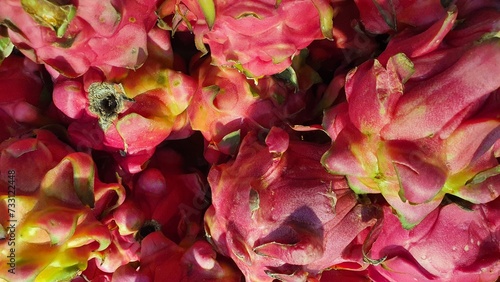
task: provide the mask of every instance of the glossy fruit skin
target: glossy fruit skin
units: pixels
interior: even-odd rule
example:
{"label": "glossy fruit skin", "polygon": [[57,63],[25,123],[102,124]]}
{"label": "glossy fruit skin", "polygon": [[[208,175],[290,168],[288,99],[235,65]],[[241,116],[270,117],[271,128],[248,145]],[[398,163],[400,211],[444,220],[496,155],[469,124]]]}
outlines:
{"label": "glossy fruit skin", "polygon": [[[394,281],[400,281],[412,277],[424,281],[430,280],[445,281],[496,281],[500,274],[500,250],[498,246],[499,208],[499,199],[486,204],[472,205],[466,208],[457,204],[453,203],[436,208],[420,224],[410,231],[404,229],[398,224],[398,220],[388,207],[383,207],[384,217],[384,222],[381,233],[372,245],[371,254],[373,258],[386,257],[385,261],[378,265],[369,267],[370,276],[381,280]],[[450,230],[454,230],[453,240],[449,240],[450,236]]]}
{"label": "glossy fruit skin", "polygon": [[[142,170],[143,165],[153,154],[156,147],[167,138],[183,138],[191,134],[191,129],[187,119],[187,108],[196,89],[196,83],[194,79],[180,72],[171,69],[169,62],[159,61],[157,57],[151,55],[143,67],[136,71],[114,73],[114,76],[105,76],[103,72],[95,69],[91,69],[81,77],[74,79],[59,78],[56,82],[54,88],[54,104],[68,122],[68,133],[74,145],[80,149],[104,150],[113,153],[121,168],[129,173],[136,173]],[[137,136],[137,132],[142,132],[141,136]],[[162,54],[161,60],[166,57]]]}
{"label": "glossy fruit skin", "polygon": [[60,73],[69,77],[75,77],[83,75],[91,67],[96,67],[107,73],[117,68],[137,69],[143,64],[148,55],[147,44],[147,34],[153,27],[156,20],[154,13],[156,6],[156,1],[102,1],[89,3],[80,1],[70,1],[65,5],[59,5],[47,0],[39,1],[21,1],[9,0],[5,4],[0,15],[0,22],[5,22],[9,28],[9,36],[15,46],[34,62],[43,63],[55,73]]}
{"label": "glossy fruit skin", "polygon": [[196,1],[188,0],[165,4],[164,13],[175,13],[173,26],[178,27],[181,23],[194,33],[197,48],[204,53],[208,53],[204,43],[209,46],[212,63],[218,66],[236,68],[250,78],[259,78],[269,75],[280,73],[292,64],[292,58],[316,39],[332,38],[332,27],[333,9],[329,2],[321,0],[279,1],[240,1],[232,3],[225,1]]}
{"label": "glossy fruit skin", "polygon": [[[272,281],[278,279],[301,281],[309,278],[320,279],[322,271],[330,266],[351,260],[343,251],[363,229],[373,225],[376,221],[376,213],[367,206],[357,205],[355,195],[348,188],[343,177],[328,175],[319,164],[319,159],[325,147],[298,141],[289,140],[288,133],[274,126],[264,140],[260,139],[255,132],[250,133],[244,139],[236,159],[227,163],[215,166],[210,171],[208,179],[212,189],[212,205],[205,214],[206,232],[218,251],[234,260],[248,281]],[[361,260],[354,260],[354,264],[364,264]],[[365,214],[364,220],[359,220],[361,213]]]}
{"label": "glossy fruit skin", "polygon": [[[347,74],[345,87],[347,102],[329,110],[324,119],[324,126],[334,141],[332,147],[323,157],[323,165],[333,174],[346,175],[351,188],[358,194],[381,193],[397,212],[402,224],[406,228],[414,227],[440,204],[446,193],[458,196],[474,203],[485,203],[493,200],[500,194],[496,184],[498,175],[489,173],[498,165],[496,143],[491,137],[498,134],[496,115],[487,104],[492,103],[497,104],[499,81],[492,74],[498,71],[500,40],[490,36],[491,27],[487,23],[492,19],[486,17],[482,30],[483,40],[477,33],[468,38],[479,40],[470,42],[462,41],[460,46],[447,46],[448,34],[454,43],[458,43],[454,32],[458,32],[463,35],[477,30],[466,25],[462,31],[452,30],[458,13],[455,8],[451,8],[445,16],[420,33],[408,29],[393,37],[384,52],[376,59],[365,62]],[[472,134],[478,138],[472,145],[466,134]],[[479,68],[485,75],[478,75]]]}
{"label": "glossy fruit skin", "polygon": [[[26,280],[70,280],[86,268],[88,261],[96,256],[96,251],[102,251],[109,246],[111,237],[108,229],[98,219],[101,213],[105,211],[110,194],[117,194],[119,200],[124,193],[123,188],[118,184],[104,184],[94,177],[95,168],[91,157],[87,154],[71,152],[64,156],[57,165],[45,173],[37,189],[30,191],[14,188],[15,195],[6,192],[7,188],[2,181],[2,202],[13,205],[8,213],[2,209],[2,225],[9,226],[8,231],[10,240],[3,240],[2,276],[8,280],[14,280],[20,277]],[[22,170],[16,170],[12,169],[13,177],[22,177]],[[7,259],[8,251],[16,256],[13,261]],[[9,188],[17,184],[10,182]],[[12,149],[16,143],[8,147]]]}

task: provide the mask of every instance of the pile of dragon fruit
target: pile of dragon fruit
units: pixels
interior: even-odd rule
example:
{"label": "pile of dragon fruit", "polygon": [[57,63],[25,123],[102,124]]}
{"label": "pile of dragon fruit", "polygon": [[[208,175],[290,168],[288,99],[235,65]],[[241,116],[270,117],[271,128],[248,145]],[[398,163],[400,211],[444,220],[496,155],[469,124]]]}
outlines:
{"label": "pile of dragon fruit", "polygon": [[194,281],[256,282],[407,281],[496,281],[500,275],[500,10],[499,0],[165,0],[2,0],[0,14],[0,281]]}

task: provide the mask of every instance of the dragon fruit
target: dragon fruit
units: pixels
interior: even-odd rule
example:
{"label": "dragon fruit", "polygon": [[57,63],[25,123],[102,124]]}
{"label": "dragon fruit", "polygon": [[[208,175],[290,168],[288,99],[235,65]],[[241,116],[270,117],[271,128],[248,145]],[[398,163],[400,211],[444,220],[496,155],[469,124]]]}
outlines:
{"label": "dragon fruit", "polygon": [[11,137],[16,138],[25,134],[36,128],[53,124],[57,122],[57,119],[49,115],[50,107],[50,85],[47,85],[48,75],[40,64],[39,66],[27,58],[14,54],[5,59],[0,66],[0,87],[3,91],[0,96],[0,142]]}
{"label": "dragon fruit", "polygon": [[327,39],[313,41],[307,48],[311,55],[311,65],[316,69],[321,68],[323,73],[332,73],[346,67],[345,65],[349,63],[348,67],[352,67],[352,63],[360,64],[373,56],[376,51],[378,44],[375,40],[363,27],[359,19],[359,11],[354,1],[335,1],[335,8],[336,14],[333,20],[333,27],[332,32],[333,36],[333,40]]}
{"label": "dragon fruit", "polygon": [[136,269],[129,264],[121,267],[113,274],[112,281],[125,281],[129,280],[138,281],[160,281],[168,277],[173,281],[210,281],[237,282],[241,281],[241,274],[232,265],[227,262],[218,260],[216,253],[208,242],[200,240],[197,241],[187,247],[177,245],[164,236],[161,232],[153,232],[142,241],[141,262],[140,268]]}
{"label": "dragon fruit", "polygon": [[236,67],[248,77],[257,78],[282,72],[291,65],[291,59],[315,39],[332,38],[332,19],[335,11],[328,1],[321,0],[279,1],[264,0],[260,1],[241,1],[237,2],[223,1],[202,1],[180,0],[178,1],[166,1],[160,10],[160,16],[165,17],[175,13],[172,24],[175,29],[183,22],[195,35],[196,46],[204,53],[208,52],[204,44],[209,44],[212,63],[218,66]]}
{"label": "dragon fruit", "polygon": [[392,1],[368,0],[354,0],[360,11],[360,18],[366,29],[370,32],[376,34],[382,34],[401,30],[408,26],[417,27],[426,27],[438,20],[446,14],[446,7],[442,5],[450,1],[431,0],[427,1],[397,0]]}
{"label": "dragon fruit", "polygon": [[88,263],[87,267],[82,273],[71,280],[71,282],[85,282],[89,281],[100,282],[107,282],[111,281],[112,277],[112,273],[108,273],[104,272],[98,268],[98,263],[96,259],[91,259]]}
{"label": "dragon fruit", "polygon": [[0,109],[0,142],[4,141],[8,139],[13,136],[21,135],[22,133],[26,132],[27,128],[24,126],[18,123],[7,113],[3,110]]}
{"label": "dragon fruit", "polygon": [[370,276],[377,281],[405,281],[409,280],[428,281],[496,281],[500,274],[500,250],[499,246],[500,216],[500,198],[487,204],[475,205],[464,207],[454,203],[447,204],[434,210],[416,227],[410,231],[402,228],[398,223],[398,219],[387,206],[383,208],[384,216],[384,221],[381,232],[372,245],[371,256],[377,258],[386,258],[380,265],[374,265],[369,268]]}
{"label": "dragon fruit", "polygon": [[304,92],[294,93],[284,85],[269,77],[260,79],[258,84],[251,80],[247,80],[245,76],[234,69],[222,68],[210,65],[208,60],[203,60],[196,70],[194,75],[198,77],[199,85],[188,109],[189,119],[193,129],[201,131],[208,143],[205,156],[209,162],[215,163],[222,159],[221,155],[234,155],[242,139],[249,130],[269,129],[273,126],[280,126],[301,110],[304,106]]}
{"label": "dragon fruit", "polygon": [[[446,40],[449,45],[458,47],[472,42],[479,41],[484,38],[493,37],[498,37],[500,30],[500,4],[496,9],[492,8],[484,8],[477,11],[470,12],[464,19],[466,19],[449,32],[446,38]],[[459,19],[461,10],[459,8]]]}
{"label": "dragon fruit", "polygon": [[0,22],[9,28],[9,36],[15,46],[35,62],[45,64],[54,71],[70,77],[76,77],[82,75],[91,67],[96,67],[107,73],[116,67],[121,68],[137,69],[143,64],[148,54],[147,47],[147,32],[155,25],[156,19],[154,12],[156,8],[156,1],[103,1],[97,2],[75,1],[62,1],[58,2],[49,0],[35,1],[27,1],[8,0],[4,4],[0,14]]}
{"label": "dragon fruit", "polygon": [[500,6],[498,0],[411,0],[264,0],[254,1],[200,0],[115,0],[93,1],[61,0],[5,0],[0,11],[0,177],[0,281],[228,281],[324,281],[496,281],[500,275],[500,79]]}
{"label": "dragon fruit", "polygon": [[451,2],[453,3],[459,8],[459,12],[461,16],[469,16],[474,13],[483,9],[494,9],[499,10],[500,8],[500,4],[498,1],[494,0],[480,0],[476,1],[460,0],[455,0]]}
{"label": "dragon fruit", "polygon": [[[94,164],[90,156],[82,153],[69,153],[55,167],[47,172],[41,181],[37,190],[30,192],[22,190],[13,197],[8,197],[7,186],[2,181],[2,200],[5,206],[14,198],[15,204],[8,211],[3,209],[1,215],[2,225],[9,231],[2,241],[1,275],[8,280],[14,280],[21,279],[27,281],[35,280],[50,281],[57,281],[70,279],[86,268],[88,260],[96,256],[96,252],[104,249],[110,245],[110,237],[109,230],[96,219],[103,211],[111,198],[123,199],[124,189],[117,184],[104,184],[94,177]],[[13,185],[17,187],[17,171],[12,170],[15,176],[15,184],[10,183],[9,187]]]}
{"label": "dragon fruit", "polygon": [[[171,135],[176,138],[183,137],[190,134],[186,110],[192,95],[196,88],[195,80],[186,75],[170,69],[172,63],[170,54],[164,53],[152,46],[153,41],[150,46],[151,55],[143,66],[136,71],[124,74],[115,72],[116,77],[106,76],[101,72],[95,69],[91,69],[81,77],[76,79],[67,79],[61,78],[56,81],[53,94],[54,104],[69,120],[68,132],[74,144],[80,149],[90,148],[112,152],[125,171],[135,173],[141,170],[141,166],[153,155],[155,147]],[[162,44],[164,50],[168,50],[170,46],[166,32],[161,33],[157,30],[153,30],[150,34],[150,40],[157,40],[154,44]],[[141,132],[141,137],[136,133]]]}
{"label": "dragon fruit", "polygon": [[[28,195],[33,193],[39,189],[40,183],[47,172],[53,168],[67,155],[74,152],[73,149],[61,141],[50,131],[38,129],[19,137],[13,137],[1,143],[0,146],[1,153],[0,158],[0,176],[2,180],[8,179],[8,171],[12,170],[16,171],[17,177],[17,195]],[[45,161],[33,163],[32,160],[42,159]]]}
{"label": "dragon fruit", "polygon": [[[378,214],[369,206],[357,205],[355,195],[349,190],[343,177],[328,175],[321,166],[319,159],[326,148],[321,145],[290,140],[288,134],[279,128],[273,127],[262,145],[256,132],[249,133],[243,141],[236,159],[227,163],[214,166],[210,171],[208,179],[212,189],[212,203],[205,215],[205,220],[207,236],[214,244],[219,252],[232,258],[246,277],[247,281],[272,281],[276,279],[288,281],[306,281],[306,278],[319,279],[322,271],[338,264],[351,261],[344,257],[344,251],[360,232],[374,225]],[[352,262],[358,266],[364,262],[360,260]]]}
{"label": "dragon fruit", "polygon": [[44,115],[43,111],[48,103],[48,93],[43,84],[44,80],[44,73],[42,67],[23,57],[13,55],[5,59],[0,66],[0,88],[4,90],[0,96],[0,109],[7,114],[17,123],[33,127],[37,127],[51,122],[50,118]]}
{"label": "dragon fruit", "polygon": [[101,221],[106,224],[111,233],[111,243],[109,247],[99,253],[97,268],[106,273],[112,273],[122,266],[132,262],[142,263],[140,256],[142,248],[142,241],[155,231],[159,231],[175,245],[190,236],[198,234],[202,223],[203,212],[208,205],[205,201],[205,193],[201,175],[197,173],[188,173],[184,170],[179,170],[182,165],[182,159],[175,151],[168,149],[161,149],[157,153],[171,162],[170,164],[162,163],[161,169],[150,165],[143,171],[133,176],[125,185],[132,189],[125,201],[110,213],[103,217]]}
{"label": "dragon fruit", "polygon": [[116,223],[121,234],[125,235],[133,233],[137,240],[139,241],[148,234],[148,230],[161,230],[170,239],[178,242],[183,237],[182,233],[189,232],[189,228],[194,227],[190,224],[201,225],[202,212],[194,212],[197,208],[198,202],[203,201],[204,197],[203,187],[200,176],[196,174],[164,175],[158,170],[153,168],[149,168],[142,172],[133,189],[132,195],[128,197],[124,204],[116,209],[113,214],[113,219]]}
{"label": "dragon fruit", "polygon": [[[381,193],[397,211],[403,226],[411,229],[438,206],[446,193],[457,195],[475,203],[484,203],[495,199],[500,191],[491,186],[497,179],[494,174],[487,173],[499,164],[495,158],[499,154],[493,149],[495,141],[491,139],[496,133],[495,109],[488,119],[470,117],[477,112],[481,112],[481,106],[500,85],[494,74],[498,69],[500,41],[494,38],[463,46],[446,48],[441,44],[453,25],[457,14],[452,8],[447,15],[423,32],[415,35],[411,30],[394,37],[377,60],[368,61],[349,73],[346,82],[347,103],[340,106],[325,115],[325,126],[335,140],[331,149],[323,158],[324,165],[331,173],[347,175],[350,186],[357,193]],[[477,135],[479,139],[473,146],[465,138],[465,132]],[[493,177],[486,182],[483,178]],[[464,76],[464,73],[478,74]],[[409,42],[419,42],[413,46]]]}
{"label": "dragon fruit", "polygon": [[370,282],[374,281],[368,276],[368,271],[366,270],[360,271],[338,270],[329,270],[331,271],[327,271],[323,272],[320,282],[325,282],[338,281],[353,282]]}

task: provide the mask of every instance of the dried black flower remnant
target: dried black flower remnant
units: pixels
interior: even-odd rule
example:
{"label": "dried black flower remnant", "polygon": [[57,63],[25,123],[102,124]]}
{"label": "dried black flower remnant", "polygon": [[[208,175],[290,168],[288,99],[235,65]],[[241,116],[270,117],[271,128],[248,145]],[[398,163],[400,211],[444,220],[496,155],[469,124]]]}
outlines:
{"label": "dried black flower remnant", "polygon": [[122,86],[120,84],[100,83],[94,83],[90,85],[88,94],[90,103],[89,110],[98,116],[100,126],[103,130],[107,130],[107,129],[124,109],[124,100],[132,100],[125,96]]}
{"label": "dried black flower remnant", "polygon": [[136,240],[140,241],[150,234],[157,231],[161,230],[161,226],[157,221],[153,220],[149,220],[148,222],[147,220],[139,230],[136,235]]}

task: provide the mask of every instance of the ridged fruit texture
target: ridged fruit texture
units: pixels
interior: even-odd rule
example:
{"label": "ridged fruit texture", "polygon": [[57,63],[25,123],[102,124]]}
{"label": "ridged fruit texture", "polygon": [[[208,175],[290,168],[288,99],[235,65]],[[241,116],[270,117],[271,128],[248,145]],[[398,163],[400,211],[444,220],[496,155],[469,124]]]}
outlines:
{"label": "ridged fruit texture", "polygon": [[497,282],[500,278],[500,6],[499,0],[271,0],[2,0],[0,7],[0,281],[141,282],[169,281],[176,282],[402,282],[409,281],[470,282]]}

